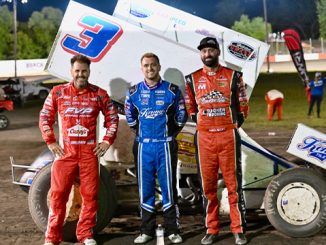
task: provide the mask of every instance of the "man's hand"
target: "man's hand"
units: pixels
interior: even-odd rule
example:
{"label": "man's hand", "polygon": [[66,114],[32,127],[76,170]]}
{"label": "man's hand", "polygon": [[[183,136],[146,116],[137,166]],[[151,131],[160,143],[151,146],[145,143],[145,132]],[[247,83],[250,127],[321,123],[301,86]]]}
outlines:
{"label": "man's hand", "polygon": [[96,147],[93,151],[95,152],[94,156],[95,155],[98,157],[102,157],[110,147],[110,145],[104,142],[103,142],[98,145]]}
{"label": "man's hand", "polygon": [[58,157],[60,158],[64,156],[65,152],[64,151],[58,143],[55,142],[49,145],[48,146],[48,147],[52,153],[55,158]]}

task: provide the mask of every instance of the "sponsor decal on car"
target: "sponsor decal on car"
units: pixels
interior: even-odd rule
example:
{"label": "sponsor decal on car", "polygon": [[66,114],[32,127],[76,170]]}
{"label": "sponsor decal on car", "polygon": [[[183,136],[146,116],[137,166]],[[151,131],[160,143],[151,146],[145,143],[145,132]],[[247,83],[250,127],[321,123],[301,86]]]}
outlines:
{"label": "sponsor decal on car", "polygon": [[[89,14],[84,14],[79,20],[76,24],[83,29],[79,34],[80,35],[75,36],[68,34],[62,39],[61,43],[61,47],[67,52],[74,55],[79,54],[79,53],[85,55],[93,62],[99,62],[111,48],[119,39],[123,33],[123,31],[120,25],[109,20],[96,16]],[[97,89],[90,87],[94,92]]]}
{"label": "sponsor decal on car", "polygon": [[142,6],[136,4],[132,4],[130,10],[130,14],[136,17],[141,18],[146,18],[154,14],[154,12],[147,9]]}
{"label": "sponsor decal on car", "polygon": [[251,62],[257,58],[256,53],[253,47],[245,43],[238,41],[231,41],[231,42],[227,47],[227,49],[228,53],[229,53],[236,58],[242,60],[247,60]]}
{"label": "sponsor decal on car", "polygon": [[308,152],[307,156],[310,157],[317,159],[319,162],[323,163],[326,159],[326,140],[321,139],[314,136],[309,136],[305,138],[304,138],[302,142],[302,143],[297,144],[297,149],[302,151],[306,151]]}

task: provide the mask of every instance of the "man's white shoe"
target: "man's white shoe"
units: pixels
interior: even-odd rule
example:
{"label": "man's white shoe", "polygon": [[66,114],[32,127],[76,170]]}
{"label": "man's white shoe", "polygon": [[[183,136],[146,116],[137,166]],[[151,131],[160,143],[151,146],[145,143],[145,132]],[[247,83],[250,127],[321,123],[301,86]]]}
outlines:
{"label": "man's white shoe", "polygon": [[51,242],[45,242],[44,245],[55,245]]}
{"label": "man's white shoe", "polygon": [[94,239],[90,238],[89,238],[84,241],[84,245],[97,245],[97,243]]}
{"label": "man's white shoe", "polygon": [[151,240],[152,240],[153,237],[151,236],[149,236],[145,234],[140,234],[134,241],[134,243],[141,244],[145,243]]}
{"label": "man's white shoe", "polygon": [[168,236],[169,240],[173,243],[175,244],[178,243],[182,243],[182,239],[180,235],[178,234],[170,234],[172,235]]}

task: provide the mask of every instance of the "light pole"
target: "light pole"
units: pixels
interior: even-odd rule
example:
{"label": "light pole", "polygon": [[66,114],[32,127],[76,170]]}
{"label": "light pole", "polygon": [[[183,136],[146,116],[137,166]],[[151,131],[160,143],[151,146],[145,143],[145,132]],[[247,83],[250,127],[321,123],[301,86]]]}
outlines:
{"label": "light pole", "polygon": [[[13,0],[13,14],[14,30],[14,55],[15,73],[15,78],[17,78],[17,1],[15,0]],[[21,0],[22,3],[26,3],[29,1],[27,0]],[[7,0],[7,2],[11,2],[12,0]]]}
{"label": "light pole", "polygon": [[[265,43],[269,44],[268,43],[268,29],[267,16],[266,1],[267,0],[263,0],[264,10],[265,27],[265,32],[266,30],[265,37]],[[268,50],[267,57],[267,73],[269,73],[270,67],[269,56],[269,52]]]}

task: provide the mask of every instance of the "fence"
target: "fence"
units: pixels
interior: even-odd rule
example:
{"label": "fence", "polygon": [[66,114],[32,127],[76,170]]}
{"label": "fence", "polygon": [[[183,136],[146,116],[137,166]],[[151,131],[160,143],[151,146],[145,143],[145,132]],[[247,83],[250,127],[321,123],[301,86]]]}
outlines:
{"label": "fence", "polygon": [[[301,42],[303,50],[305,54],[314,53],[325,53],[326,51],[326,40],[320,39],[321,40],[316,39],[302,40]],[[270,46],[269,55],[288,55],[289,51],[283,38],[272,38],[267,42]]]}

